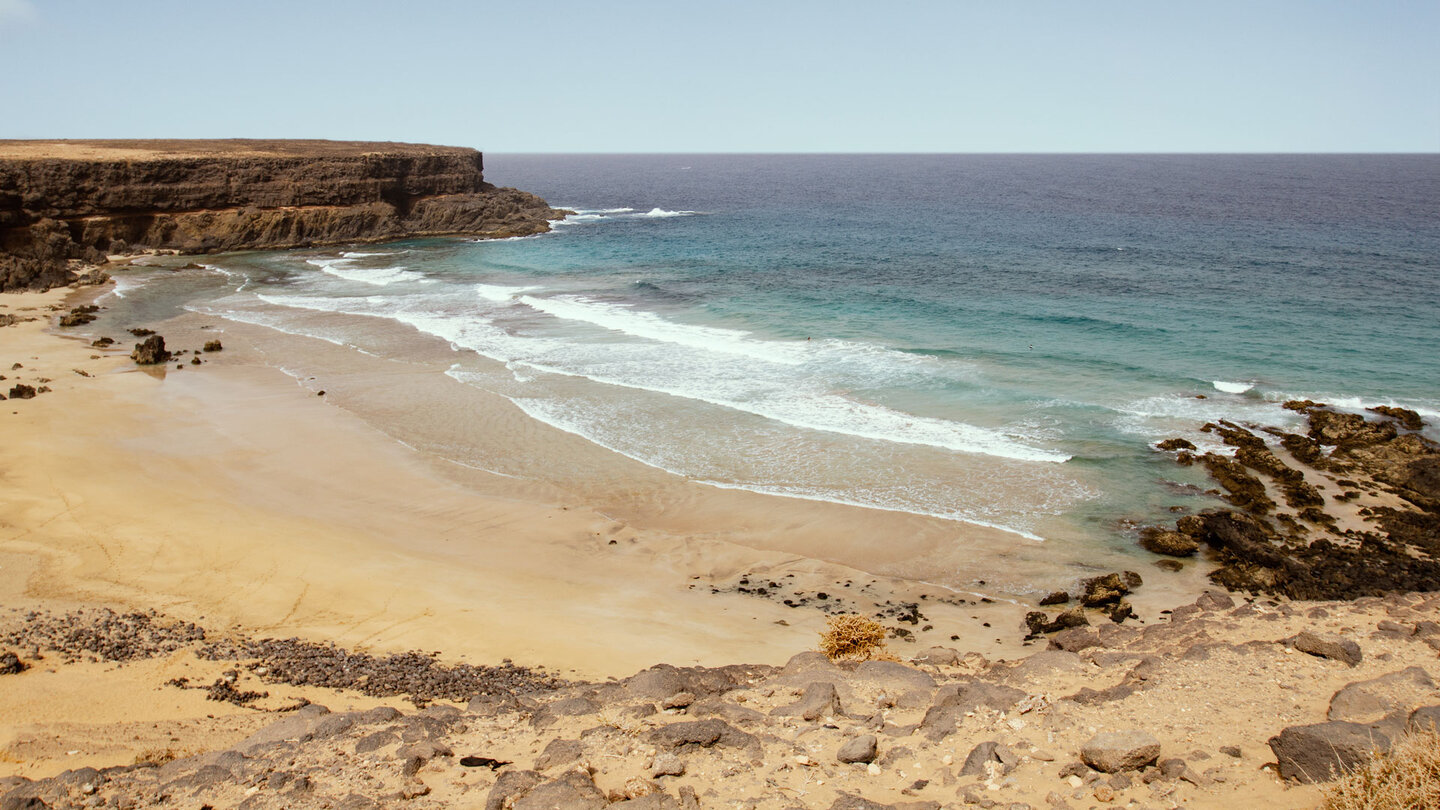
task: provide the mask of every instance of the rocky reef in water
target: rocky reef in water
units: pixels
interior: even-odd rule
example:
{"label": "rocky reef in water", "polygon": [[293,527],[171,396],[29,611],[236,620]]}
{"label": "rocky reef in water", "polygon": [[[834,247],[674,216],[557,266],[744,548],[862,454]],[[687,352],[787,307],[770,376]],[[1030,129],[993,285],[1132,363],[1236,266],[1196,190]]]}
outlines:
{"label": "rocky reef in water", "polygon": [[1296,600],[1349,599],[1400,592],[1440,590],[1440,445],[1420,433],[1426,425],[1414,410],[1384,406],[1369,409],[1372,418],[1307,400],[1286,402],[1283,407],[1306,415],[1308,431],[1299,434],[1269,427],[1251,429],[1225,420],[1203,427],[1235,450],[1234,456],[1197,452],[1189,442],[1174,439],[1158,447],[1172,452],[1181,464],[1201,464],[1224,491],[1219,493],[1235,509],[1217,509],[1181,518],[1174,531],[1151,529],[1142,536],[1142,545],[1156,553],[1183,556],[1208,546],[1220,567],[1209,576],[1227,589],[1289,597]]}
{"label": "rocky reef in water", "polygon": [[497,238],[544,233],[562,214],[536,195],[484,182],[482,153],[470,148],[391,143],[273,140],[124,140],[68,141],[0,141],[0,290],[45,289],[73,282],[84,266],[105,264],[107,255],[168,251],[191,254],[382,241],[410,237],[457,235]]}

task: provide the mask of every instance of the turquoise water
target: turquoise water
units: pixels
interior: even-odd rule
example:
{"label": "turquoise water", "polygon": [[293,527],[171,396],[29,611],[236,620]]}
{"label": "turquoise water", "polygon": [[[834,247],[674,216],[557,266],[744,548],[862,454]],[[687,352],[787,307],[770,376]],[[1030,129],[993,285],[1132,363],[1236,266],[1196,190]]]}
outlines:
{"label": "turquoise water", "polygon": [[395,326],[449,342],[451,378],[505,396],[533,417],[646,464],[715,485],[932,515],[1000,527],[1032,539],[1064,538],[1116,547],[1129,544],[1116,520],[1157,520],[1202,502],[1189,487],[1203,482],[1150,448],[1174,434],[1214,447],[1198,427],[1215,418],[1293,425],[1280,401],[1303,396],[1355,408],[1392,403],[1440,417],[1440,157],[1423,156],[491,156],[486,179],[523,188],[579,212],[548,235],[498,242],[444,240],[208,258],[210,271],[162,288],[142,273],[122,282],[125,306],[154,315],[179,307],[395,357],[411,350],[392,336]]}

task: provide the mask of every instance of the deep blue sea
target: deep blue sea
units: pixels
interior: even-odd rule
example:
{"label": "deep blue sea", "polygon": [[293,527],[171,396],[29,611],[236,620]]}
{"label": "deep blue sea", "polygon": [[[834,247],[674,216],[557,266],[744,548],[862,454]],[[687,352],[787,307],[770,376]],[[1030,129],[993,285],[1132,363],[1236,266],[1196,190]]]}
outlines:
{"label": "deep blue sea", "polygon": [[999,527],[1030,537],[1124,544],[1116,520],[1158,520],[1197,500],[1198,473],[1175,466],[1153,443],[1176,434],[1213,448],[1201,425],[1217,418],[1293,426],[1280,401],[1301,396],[1352,408],[1394,403],[1440,418],[1440,156],[486,155],[487,180],[532,191],[577,213],[544,236],[493,242],[442,240],[206,258],[211,280],[187,287],[182,307],[381,354],[398,350],[376,336],[376,324],[400,325],[451,344],[450,377],[504,396],[535,418],[651,466],[714,485],[931,515]]}

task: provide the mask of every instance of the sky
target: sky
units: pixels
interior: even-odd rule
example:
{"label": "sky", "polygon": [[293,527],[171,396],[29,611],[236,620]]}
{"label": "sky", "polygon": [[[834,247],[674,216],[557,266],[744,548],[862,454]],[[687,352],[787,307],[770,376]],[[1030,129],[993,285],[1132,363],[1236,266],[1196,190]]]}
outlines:
{"label": "sky", "polygon": [[999,0],[640,2],[376,0],[228,0],[0,0],[0,138],[202,137],[313,138],[441,143],[507,152],[1440,152],[1440,0]]}

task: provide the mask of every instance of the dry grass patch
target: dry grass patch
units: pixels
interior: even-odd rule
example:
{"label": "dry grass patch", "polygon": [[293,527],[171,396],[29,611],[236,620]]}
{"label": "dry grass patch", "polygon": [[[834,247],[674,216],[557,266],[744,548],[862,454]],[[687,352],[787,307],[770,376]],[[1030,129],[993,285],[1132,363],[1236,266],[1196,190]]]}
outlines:
{"label": "dry grass patch", "polygon": [[856,660],[867,660],[886,656],[885,644],[886,628],[874,620],[854,614],[829,616],[827,629],[821,632],[819,650],[831,660],[851,659]]}
{"label": "dry grass patch", "polygon": [[1427,731],[1414,731],[1399,738],[1389,752],[1379,752],[1364,766],[1344,776],[1327,789],[1323,810],[1440,810],[1440,732],[1432,729]]}

